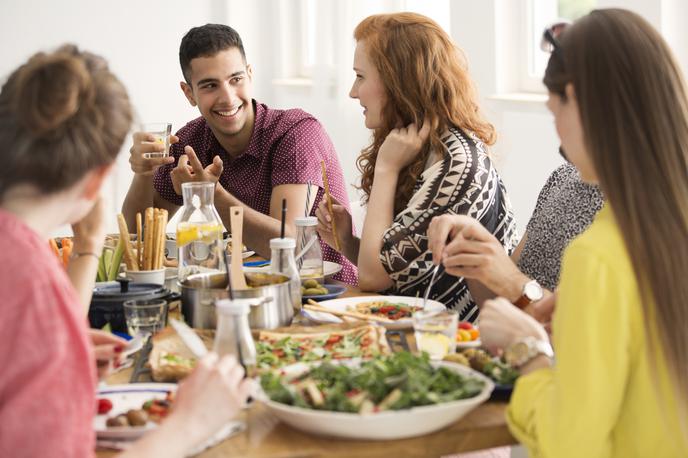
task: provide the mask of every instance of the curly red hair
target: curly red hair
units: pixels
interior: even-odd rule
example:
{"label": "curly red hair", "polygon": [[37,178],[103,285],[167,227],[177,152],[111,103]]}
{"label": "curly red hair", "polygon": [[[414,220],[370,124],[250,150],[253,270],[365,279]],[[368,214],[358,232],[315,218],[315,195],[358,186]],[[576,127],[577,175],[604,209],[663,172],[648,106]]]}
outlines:
{"label": "curly red hair", "polygon": [[494,127],[484,119],[479,110],[476,91],[468,73],[466,60],[461,50],[457,48],[448,35],[436,22],[420,14],[406,12],[401,13],[373,15],[363,20],[354,31],[355,41],[364,42],[368,57],[378,71],[385,89],[387,102],[382,111],[383,126],[374,130],[372,143],[362,151],[357,161],[357,166],[362,175],[359,189],[363,190],[367,201],[372,186],[377,155],[380,147],[391,130],[400,123],[404,125],[415,123],[419,126],[424,122],[430,122],[433,128],[428,142],[415,161],[402,170],[398,182],[395,199],[395,214],[405,208],[412,194],[417,179],[422,172],[431,148],[438,151],[442,150],[440,134],[451,125],[473,133],[488,145],[494,144],[496,137]]}

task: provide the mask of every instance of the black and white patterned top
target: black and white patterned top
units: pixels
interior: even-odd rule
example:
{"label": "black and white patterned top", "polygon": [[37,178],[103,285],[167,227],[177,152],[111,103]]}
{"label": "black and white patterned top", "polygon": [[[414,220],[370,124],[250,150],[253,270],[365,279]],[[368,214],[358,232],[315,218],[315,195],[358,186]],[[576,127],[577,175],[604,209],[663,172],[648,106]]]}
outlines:
{"label": "black and white patterned top", "polygon": [[582,182],[576,167],[567,162],[553,172],[540,192],[535,209],[527,226],[526,233],[526,241],[518,261],[518,267],[526,275],[537,280],[543,287],[552,290],[558,285],[562,255],[564,250],[571,241],[589,227],[598,211],[602,208],[604,201],[602,194],[598,187]]}
{"label": "black and white patterned top", "polygon": [[[396,215],[391,227],[384,233],[380,260],[395,284],[387,293],[408,296],[423,296],[432,274],[432,255],[428,248],[427,230],[432,217],[447,213],[467,215],[479,220],[504,246],[510,254],[517,244],[518,236],[512,210],[503,184],[487,153],[485,145],[474,135],[466,133],[457,128],[450,128],[443,134],[441,139],[445,147],[444,158],[427,168],[418,179],[412,196],[406,208]],[[477,307],[471,296],[465,279],[449,275],[440,267],[429,297],[459,311],[460,319],[474,320],[477,316]]]}

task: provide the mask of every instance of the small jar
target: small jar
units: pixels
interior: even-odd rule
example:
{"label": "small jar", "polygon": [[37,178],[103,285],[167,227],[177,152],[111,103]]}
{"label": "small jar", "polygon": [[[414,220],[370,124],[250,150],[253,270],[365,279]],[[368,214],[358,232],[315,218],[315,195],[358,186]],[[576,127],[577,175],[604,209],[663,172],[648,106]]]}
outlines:
{"label": "small jar", "polygon": [[245,369],[248,376],[256,366],[256,350],[249,325],[248,317],[252,299],[223,299],[215,301],[217,317],[217,326],[213,350],[220,357],[230,354],[235,356]]}
{"label": "small jar", "polygon": [[270,240],[271,255],[270,270],[271,273],[286,275],[289,279],[289,294],[292,306],[297,312],[301,307],[301,283],[298,269],[294,257],[294,250],[296,246],[295,240],[291,238],[274,238]]}
{"label": "small jar", "polygon": [[318,280],[322,280],[324,271],[322,253],[316,228],[317,228],[318,221],[316,217],[309,216],[295,218],[296,232],[296,263],[301,279],[313,278]]}

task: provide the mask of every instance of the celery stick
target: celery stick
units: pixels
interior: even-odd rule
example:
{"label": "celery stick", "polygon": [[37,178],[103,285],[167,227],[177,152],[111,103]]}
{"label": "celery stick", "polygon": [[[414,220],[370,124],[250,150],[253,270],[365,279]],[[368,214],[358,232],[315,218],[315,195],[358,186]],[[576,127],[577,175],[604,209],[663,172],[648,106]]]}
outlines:
{"label": "celery stick", "polygon": [[98,265],[96,281],[107,281],[106,266],[105,268],[107,262],[106,258],[108,257],[108,252],[110,257],[112,256],[112,251],[108,248],[104,248],[99,258]]}
{"label": "celery stick", "polygon": [[112,258],[111,263],[108,270],[108,281],[113,281],[116,279],[122,259],[124,251],[124,246],[120,239],[118,243]]}

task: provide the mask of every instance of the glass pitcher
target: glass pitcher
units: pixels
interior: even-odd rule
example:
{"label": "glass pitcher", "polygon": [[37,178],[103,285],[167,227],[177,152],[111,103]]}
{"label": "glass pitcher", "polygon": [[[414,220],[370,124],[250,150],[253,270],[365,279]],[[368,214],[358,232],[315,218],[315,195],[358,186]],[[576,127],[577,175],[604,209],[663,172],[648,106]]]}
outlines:
{"label": "glass pitcher", "polygon": [[190,275],[202,272],[209,272],[226,271],[225,259],[223,255],[223,226],[220,218],[214,206],[214,195],[215,183],[209,182],[190,182],[182,184],[183,205],[180,220],[177,226],[176,237],[178,252],[178,278],[181,283]]}
{"label": "glass pitcher", "polygon": [[289,278],[289,295],[293,309],[298,312],[301,308],[301,283],[299,273],[294,256],[294,251],[296,244],[295,240],[291,238],[274,238],[270,240],[271,256],[270,273],[283,274]]}
{"label": "glass pitcher", "polygon": [[312,278],[322,282],[324,276],[322,252],[319,241],[316,229],[318,222],[317,217],[301,217],[295,218],[296,234],[296,264],[302,279]]}

